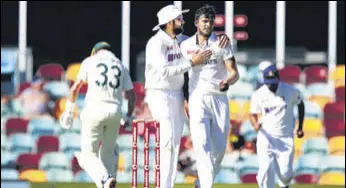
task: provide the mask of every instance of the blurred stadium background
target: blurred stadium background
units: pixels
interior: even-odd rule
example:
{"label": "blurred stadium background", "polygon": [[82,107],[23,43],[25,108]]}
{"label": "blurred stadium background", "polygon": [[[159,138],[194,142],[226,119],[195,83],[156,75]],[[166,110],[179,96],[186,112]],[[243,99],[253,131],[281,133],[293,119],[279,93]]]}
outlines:
{"label": "blurred stadium background", "polygon": [[[59,117],[64,109],[69,87],[75,80],[82,60],[89,55],[93,45],[100,40],[108,41],[118,57],[122,57],[122,2],[27,2],[27,13],[25,54],[21,56],[18,49],[20,45],[20,26],[19,2],[1,1],[1,187],[27,187],[26,181],[35,182],[32,187],[93,187],[90,177],[81,169],[73,156],[73,152],[80,150],[80,131],[81,125],[78,115],[82,109],[87,86],[83,88],[77,102],[74,125],[71,130],[63,130],[58,123]],[[299,89],[304,97],[306,109],[304,125],[305,137],[301,139],[295,139],[294,188],[336,185],[345,185],[345,22],[345,2],[337,2],[336,36],[335,67],[330,61],[328,1],[320,2],[286,2],[285,66],[280,69],[281,78]],[[222,168],[215,181],[221,185],[214,187],[257,187],[255,178],[258,168],[255,145],[256,134],[248,120],[251,93],[259,86],[258,63],[263,60],[276,61],[276,2],[252,2],[234,1],[234,28],[234,45],[241,78],[228,92],[231,115],[232,132],[229,136],[229,144],[222,164]],[[160,8],[174,2],[168,1],[161,2],[131,2],[129,46],[130,57],[128,62],[137,97],[135,113],[138,118],[150,118],[150,112],[146,103],[144,86],[145,44],[154,33],[150,30],[157,22],[156,13]],[[197,178],[188,126],[186,121],[183,135],[176,183],[181,184],[191,184]],[[120,148],[117,181],[127,188],[131,178],[131,133],[121,129],[117,142]],[[206,3],[215,5],[220,15],[221,23],[215,30],[221,32],[226,29],[222,21],[225,10],[225,1],[204,1],[196,2],[182,1],[182,8],[191,10],[185,17],[185,34],[192,35],[195,30],[193,24],[194,10]],[[139,150],[139,182],[143,182],[143,150]],[[151,159],[153,163],[154,141],[150,142]],[[123,112],[127,111],[127,99],[124,97]],[[150,181],[154,182],[154,176],[150,175]],[[66,182],[61,184],[52,184],[52,182]],[[152,162],[150,170],[154,171]],[[176,187],[192,187],[180,185]],[[232,186],[220,184],[234,184]],[[36,182],[48,182],[44,184]]]}

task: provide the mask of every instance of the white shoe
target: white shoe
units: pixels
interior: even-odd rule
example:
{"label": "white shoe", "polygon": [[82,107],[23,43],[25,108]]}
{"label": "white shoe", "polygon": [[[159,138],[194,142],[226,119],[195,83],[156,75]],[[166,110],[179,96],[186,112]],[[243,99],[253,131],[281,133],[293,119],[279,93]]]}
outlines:
{"label": "white shoe", "polygon": [[103,188],[116,188],[116,179],[113,177],[109,177],[103,185]]}

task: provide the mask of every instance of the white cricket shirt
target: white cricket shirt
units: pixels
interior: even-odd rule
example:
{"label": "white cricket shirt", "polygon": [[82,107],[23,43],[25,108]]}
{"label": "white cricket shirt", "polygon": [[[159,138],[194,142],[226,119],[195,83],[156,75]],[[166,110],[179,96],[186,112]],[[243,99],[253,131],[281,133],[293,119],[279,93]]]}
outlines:
{"label": "white cricket shirt", "polygon": [[226,79],[228,75],[228,72],[226,67],[224,61],[234,56],[234,54],[231,46],[224,48],[219,48],[216,34],[212,33],[207,41],[204,46],[200,45],[198,41],[197,34],[182,42],[181,46],[181,50],[184,57],[191,60],[193,54],[198,50],[202,50],[211,49],[213,53],[209,60],[202,64],[194,66],[189,72],[189,93],[196,91],[203,93],[218,94],[226,94],[226,92],[219,92],[219,85],[220,81]]}
{"label": "white cricket shirt", "polygon": [[182,91],[184,80],[183,73],[192,67],[191,66],[190,62],[185,60],[182,56],[177,38],[171,38],[165,31],[159,30],[154,36],[150,38],[146,46],[146,56],[145,79],[145,89],[154,89],[177,90]]}
{"label": "white cricket shirt", "polygon": [[106,51],[101,51],[94,55],[86,58],[82,63],[77,78],[84,81],[88,83],[88,88],[85,100],[86,104],[91,103],[97,103],[101,102],[106,103],[111,103],[112,108],[114,108],[114,104],[118,105],[115,109],[120,110],[122,101],[122,91],[127,90],[133,89],[133,86],[128,70],[112,52],[104,50]]}
{"label": "white cricket shirt", "polygon": [[262,123],[262,127],[265,131],[274,136],[293,136],[294,132],[295,124],[295,119],[293,111],[294,106],[300,103],[302,99],[299,91],[292,86],[283,82],[279,82],[278,88],[275,94],[269,90],[269,88],[265,85],[263,85],[253,93],[251,101],[250,113],[255,114],[261,113],[262,115],[261,119]]}

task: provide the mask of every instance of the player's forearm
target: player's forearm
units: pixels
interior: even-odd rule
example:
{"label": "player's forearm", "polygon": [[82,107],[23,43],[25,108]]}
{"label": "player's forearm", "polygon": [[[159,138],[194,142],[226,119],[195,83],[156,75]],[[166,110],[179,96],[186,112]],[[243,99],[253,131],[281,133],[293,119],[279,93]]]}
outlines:
{"label": "player's forearm", "polygon": [[298,123],[298,128],[299,130],[303,130],[303,124],[305,113],[305,106],[303,101],[299,104],[298,105],[298,121],[299,125]]}
{"label": "player's forearm", "polygon": [[227,83],[230,85],[234,84],[235,83],[239,80],[239,73],[235,62],[235,58],[233,57],[225,61],[225,63],[227,70],[229,73],[229,75],[227,79]]}
{"label": "player's forearm", "polygon": [[128,111],[127,116],[132,116],[132,115],[134,111],[136,100],[136,98],[134,90],[133,89],[131,90],[126,91],[126,93],[128,100]]}
{"label": "player's forearm", "polygon": [[231,70],[230,72],[229,70],[229,75],[227,79],[227,83],[230,85],[232,85],[238,81],[239,79],[239,73],[235,70]]}
{"label": "player's forearm", "polygon": [[189,63],[184,63],[179,65],[173,66],[167,66],[161,69],[160,74],[163,78],[168,78],[166,77],[174,76],[182,74],[186,72],[191,68],[191,64]]}
{"label": "player's forearm", "polygon": [[258,119],[258,115],[256,114],[250,114],[250,118],[249,118],[252,125],[255,126],[257,124],[259,124]]}
{"label": "player's forearm", "polygon": [[73,85],[70,90],[68,97],[68,101],[72,102],[73,103],[75,102],[78,96],[80,88],[83,86],[84,82],[80,80],[77,80]]}

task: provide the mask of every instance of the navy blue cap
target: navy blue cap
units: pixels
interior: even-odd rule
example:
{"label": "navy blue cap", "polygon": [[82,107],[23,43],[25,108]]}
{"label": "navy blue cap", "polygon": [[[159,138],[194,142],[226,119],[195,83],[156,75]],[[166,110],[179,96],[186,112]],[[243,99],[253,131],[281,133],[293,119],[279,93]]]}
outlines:
{"label": "navy blue cap", "polygon": [[278,71],[275,65],[272,65],[268,67],[263,70],[263,80],[264,78],[263,83],[266,84],[275,84],[279,82]]}

